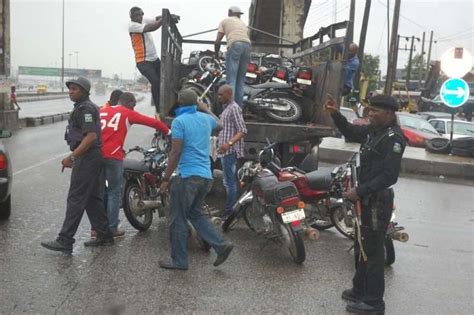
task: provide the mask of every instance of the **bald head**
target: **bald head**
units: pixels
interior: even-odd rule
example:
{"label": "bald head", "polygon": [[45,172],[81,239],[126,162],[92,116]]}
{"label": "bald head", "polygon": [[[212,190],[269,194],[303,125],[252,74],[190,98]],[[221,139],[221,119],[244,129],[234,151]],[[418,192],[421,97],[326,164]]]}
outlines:
{"label": "bald head", "polygon": [[126,107],[132,109],[135,107],[136,103],[136,99],[133,93],[127,92],[125,92],[121,94],[118,100],[118,104]]}
{"label": "bald head", "polygon": [[348,54],[350,58],[351,58],[356,55],[357,55],[358,51],[358,45],[354,44],[356,43],[351,43],[349,46]]}
{"label": "bald head", "polygon": [[221,86],[218,91],[218,101],[222,104],[227,104],[233,100],[233,91],[230,85],[224,84],[226,85]]}

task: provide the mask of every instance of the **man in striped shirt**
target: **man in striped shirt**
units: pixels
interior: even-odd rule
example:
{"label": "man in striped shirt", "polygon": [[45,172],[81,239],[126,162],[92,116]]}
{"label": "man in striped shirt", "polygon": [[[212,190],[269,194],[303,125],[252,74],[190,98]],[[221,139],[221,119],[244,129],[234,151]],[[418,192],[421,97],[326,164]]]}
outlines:
{"label": "man in striped shirt", "polygon": [[218,101],[222,104],[224,109],[220,117],[220,121],[222,128],[218,137],[218,156],[221,160],[222,167],[224,175],[224,185],[226,189],[227,196],[224,208],[223,218],[228,217],[232,212],[232,208],[237,199],[237,190],[236,169],[237,159],[244,157],[244,143],[243,138],[248,133],[243,119],[241,107],[234,101],[232,88],[228,85],[223,85],[218,91]]}

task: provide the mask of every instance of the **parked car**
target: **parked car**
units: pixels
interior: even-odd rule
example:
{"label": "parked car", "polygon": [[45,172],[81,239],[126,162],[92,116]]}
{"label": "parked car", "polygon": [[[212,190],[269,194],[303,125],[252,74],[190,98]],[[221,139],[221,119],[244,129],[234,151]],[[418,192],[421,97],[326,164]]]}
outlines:
{"label": "parked car", "polygon": [[[0,220],[5,220],[9,218],[11,213],[11,197],[12,175],[12,170],[11,161],[8,152],[6,148],[0,140]],[[12,136],[11,132],[4,130],[0,130],[0,138],[7,138]]]}
{"label": "parked car", "polygon": [[[458,120],[454,120],[453,138],[470,137],[474,137],[474,123],[465,121]],[[450,138],[451,128],[451,118],[436,118],[434,119],[430,119],[429,122],[443,137]]]}
{"label": "parked car", "polygon": [[451,114],[446,112],[434,112],[428,111],[426,112],[419,112],[416,114],[427,120],[442,118],[450,118],[451,116]]}
{"label": "parked car", "polygon": [[426,141],[441,136],[430,123],[416,114],[411,114],[403,112],[397,112],[396,114],[398,122],[408,142],[408,146],[422,147],[426,147]]}

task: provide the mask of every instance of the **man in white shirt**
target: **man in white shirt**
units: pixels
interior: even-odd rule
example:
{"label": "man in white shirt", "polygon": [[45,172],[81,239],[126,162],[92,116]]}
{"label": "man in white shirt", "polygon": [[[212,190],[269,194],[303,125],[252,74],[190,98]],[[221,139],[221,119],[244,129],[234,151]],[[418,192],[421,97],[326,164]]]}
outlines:
{"label": "man in white shirt", "polygon": [[[136,65],[141,74],[148,79],[151,85],[152,97],[156,110],[157,119],[159,116],[160,86],[160,60],[157,54],[156,49],[151,32],[158,30],[161,26],[162,22],[161,16],[157,16],[154,20],[150,19],[144,18],[144,14],[142,9],[138,7],[132,7],[129,12],[131,20],[128,29],[131,39],[133,49],[134,49]],[[172,14],[172,22],[177,23],[180,17]]]}
{"label": "man in white shirt", "polygon": [[222,39],[225,34],[227,43],[226,64],[226,83],[231,86],[231,87],[234,92],[234,101],[242,107],[243,103],[244,87],[247,66],[250,60],[251,42],[248,33],[248,28],[242,21],[240,17],[243,13],[239,7],[233,6],[228,9],[228,17],[226,18],[219,24],[217,37],[215,43],[215,53],[217,58],[219,53]]}

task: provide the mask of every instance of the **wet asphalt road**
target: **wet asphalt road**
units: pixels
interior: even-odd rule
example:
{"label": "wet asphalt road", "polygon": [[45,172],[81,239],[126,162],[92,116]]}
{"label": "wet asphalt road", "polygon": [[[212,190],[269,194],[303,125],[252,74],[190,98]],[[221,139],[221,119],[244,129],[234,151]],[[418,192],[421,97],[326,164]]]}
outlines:
{"label": "wet asphalt road", "polygon": [[[5,141],[13,161],[14,174],[12,218],[0,224],[0,314],[39,313],[43,314],[98,313],[273,313],[344,314],[345,302],[340,299],[340,293],[350,286],[353,272],[353,258],[347,251],[351,243],[333,229],[322,232],[320,241],[306,242],[307,259],[302,266],[293,264],[287,250],[272,243],[266,246],[264,241],[255,237],[243,223],[225,236],[235,243],[235,249],[227,262],[217,268],[212,267],[215,253],[203,253],[191,240],[190,245],[190,269],[186,272],[161,270],[156,263],[169,255],[167,220],[155,220],[149,232],[139,233],[131,227],[121,214],[125,237],[118,240],[112,248],[85,249],[82,244],[88,237],[89,222],[84,218],[78,232],[73,255],[69,256],[48,251],[40,246],[40,241],[55,238],[63,221],[70,171],[60,172],[60,160],[68,152],[63,139],[64,122],[56,124],[24,129]],[[424,179],[403,177],[396,186],[397,220],[406,227],[411,237],[407,244],[396,243],[397,260],[393,266],[386,269],[386,314],[471,314],[473,307],[473,223],[474,203],[472,183],[445,183],[433,178]],[[126,147],[148,144],[152,136],[152,130],[135,125],[130,132]],[[147,101],[139,104],[136,109],[151,114],[152,110]],[[217,195],[217,207],[224,202]]]}

